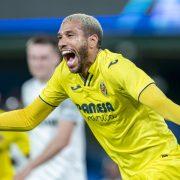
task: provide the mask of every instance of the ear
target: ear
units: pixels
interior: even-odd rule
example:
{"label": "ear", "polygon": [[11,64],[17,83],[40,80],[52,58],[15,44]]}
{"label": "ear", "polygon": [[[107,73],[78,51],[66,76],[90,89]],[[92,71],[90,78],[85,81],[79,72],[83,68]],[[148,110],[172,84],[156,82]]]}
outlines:
{"label": "ear", "polygon": [[98,36],[95,34],[94,34],[88,37],[88,43],[90,48],[92,48],[97,47],[98,41]]}

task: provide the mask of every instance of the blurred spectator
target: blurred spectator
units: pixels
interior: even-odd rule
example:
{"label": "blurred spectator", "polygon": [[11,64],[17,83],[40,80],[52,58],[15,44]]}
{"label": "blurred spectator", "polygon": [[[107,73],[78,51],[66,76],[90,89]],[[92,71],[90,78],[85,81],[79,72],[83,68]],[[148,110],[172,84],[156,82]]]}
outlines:
{"label": "blurred spectator", "polygon": [[[37,127],[29,133],[31,141],[31,160],[26,167],[21,170],[14,178],[18,180],[24,179],[33,180],[51,180],[55,179],[62,180],[70,180],[74,179],[81,180],[86,180],[85,146],[84,122],[82,118],[76,108],[74,104],[68,99],[67,99],[42,123]],[[60,57],[56,42],[53,38],[45,36],[43,37],[39,37],[31,38],[27,43],[27,56],[28,66],[33,78],[25,82],[22,87],[22,96],[23,104],[26,106],[32,102],[35,97],[39,94],[44,87],[54,71],[55,67],[59,64]]]}
{"label": "blurred spectator", "polygon": [[15,97],[11,96],[7,98],[5,102],[5,107],[6,105],[7,110],[14,110],[20,108],[20,103],[18,99]]}

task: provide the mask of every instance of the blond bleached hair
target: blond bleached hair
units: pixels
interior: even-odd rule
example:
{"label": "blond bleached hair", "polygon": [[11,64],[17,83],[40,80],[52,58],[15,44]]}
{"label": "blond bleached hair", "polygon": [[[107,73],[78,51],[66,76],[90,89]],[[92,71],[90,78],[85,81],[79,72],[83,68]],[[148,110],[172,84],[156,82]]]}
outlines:
{"label": "blond bleached hair", "polygon": [[101,25],[97,19],[92,16],[86,14],[78,13],[77,14],[73,14],[66,17],[64,19],[62,22],[62,24],[68,21],[78,21],[80,22],[82,26],[82,30],[83,30],[86,36],[90,36],[94,34],[96,34],[98,37],[98,48],[100,48],[102,43],[103,31]]}

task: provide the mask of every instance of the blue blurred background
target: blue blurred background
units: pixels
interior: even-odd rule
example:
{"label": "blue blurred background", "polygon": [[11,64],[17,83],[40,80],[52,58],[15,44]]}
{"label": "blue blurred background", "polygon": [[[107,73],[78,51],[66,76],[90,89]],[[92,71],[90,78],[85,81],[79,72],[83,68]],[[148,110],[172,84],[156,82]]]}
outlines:
{"label": "blue blurred background", "polygon": [[[39,35],[46,34],[56,36],[60,24],[64,16],[78,12],[84,13],[96,16],[102,25],[104,30],[104,35],[103,48],[108,48],[114,51],[119,52],[134,62],[141,68],[154,78],[156,82],[165,93],[169,97],[180,105],[180,16],[180,0],[123,0],[119,1],[115,0],[110,0],[99,1],[93,0],[89,1],[79,0],[75,1],[71,0],[52,0],[51,2],[47,0],[38,0],[24,1],[18,0],[14,1],[8,0],[5,1],[1,0],[0,13],[0,78],[1,108],[7,107],[7,100],[11,95],[20,100],[20,88],[23,82],[30,77],[27,67],[25,49],[25,44],[28,38],[34,35]],[[105,152],[101,149],[88,128],[86,126],[87,150],[87,163],[89,179],[99,179],[102,175],[102,161],[106,156]],[[180,143],[180,127],[172,123],[168,122],[169,126]]]}

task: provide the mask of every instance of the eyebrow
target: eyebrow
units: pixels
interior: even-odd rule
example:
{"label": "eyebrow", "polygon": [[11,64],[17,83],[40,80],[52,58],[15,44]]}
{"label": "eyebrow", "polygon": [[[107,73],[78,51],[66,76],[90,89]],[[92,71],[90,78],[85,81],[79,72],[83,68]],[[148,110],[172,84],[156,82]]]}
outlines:
{"label": "eyebrow", "polygon": [[[72,30],[67,30],[69,31],[65,31],[65,34],[74,33]],[[57,37],[61,36],[61,33],[57,33]]]}

